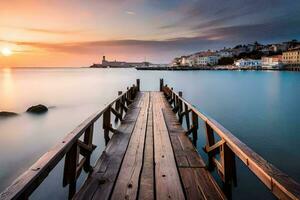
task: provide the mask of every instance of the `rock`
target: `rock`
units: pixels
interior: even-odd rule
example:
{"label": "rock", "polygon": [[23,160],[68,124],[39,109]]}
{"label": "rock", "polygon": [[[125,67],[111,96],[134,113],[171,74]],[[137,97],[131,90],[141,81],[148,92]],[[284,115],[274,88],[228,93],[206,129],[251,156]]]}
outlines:
{"label": "rock", "polygon": [[40,114],[44,113],[48,111],[48,108],[45,106],[40,104],[38,105],[32,106],[29,108],[28,108],[26,112],[36,114]]}
{"label": "rock", "polygon": [[0,117],[11,117],[16,116],[19,114],[12,112],[4,111],[0,111]]}

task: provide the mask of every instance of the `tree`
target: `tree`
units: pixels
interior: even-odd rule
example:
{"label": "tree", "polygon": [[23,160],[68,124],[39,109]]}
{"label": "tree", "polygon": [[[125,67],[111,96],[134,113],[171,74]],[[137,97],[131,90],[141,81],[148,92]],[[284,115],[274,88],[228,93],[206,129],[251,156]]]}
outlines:
{"label": "tree", "polygon": [[218,65],[232,65],[234,63],[234,59],[231,57],[223,57],[218,60]]}

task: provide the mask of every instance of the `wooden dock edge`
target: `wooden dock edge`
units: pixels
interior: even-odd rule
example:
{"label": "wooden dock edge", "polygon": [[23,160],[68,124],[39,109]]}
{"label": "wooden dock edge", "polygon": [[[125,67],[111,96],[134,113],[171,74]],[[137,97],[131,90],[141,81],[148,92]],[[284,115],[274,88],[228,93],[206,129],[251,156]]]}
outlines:
{"label": "wooden dock edge", "polygon": [[[204,149],[209,158],[208,168],[211,170],[216,169],[222,180],[226,189],[230,190],[231,185],[236,185],[236,174],[235,157],[238,157],[264,184],[278,199],[300,199],[300,184],[268,162],[242,142],[229,131],[216,121],[201,112],[182,97],[182,92],[177,93],[173,91],[173,89],[164,84],[163,78],[160,81],[160,89],[165,95],[168,101],[173,108],[173,111],[178,114],[179,121],[183,122],[183,118],[185,118],[188,128],[186,132],[187,135],[192,134],[194,142],[196,145],[198,125],[198,118],[202,120],[205,124],[206,130],[206,145]],[[214,134],[216,134],[222,139],[216,142],[215,140]],[[220,159],[215,158],[218,153],[220,155]]]}
{"label": "wooden dock edge", "polygon": [[[129,86],[123,94],[120,90],[117,98],[107,105],[101,110],[92,115],[85,120],[65,137],[62,141],[52,148],[46,153],[36,162],[0,194],[0,200],[21,199],[27,199],[44,180],[57,164],[65,157],[63,182],[63,186],[69,186],[69,200],[73,197],[76,192],[76,181],[82,170],[90,172],[92,168],[90,164],[90,157],[96,146],[92,143],[94,123],[101,117],[103,118],[103,123],[104,137],[107,145],[110,139],[109,132],[114,132],[116,131],[112,126],[113,121],[117,122],[118,120],[122,120],[125,114],[128,110],[128,106],[133,102],[133,100],[140,89],[140,80],[136,79],[136,85]],[[80,139],[81,136],[85,136],[82,142]],[[79,161],[79,155],[83,156]],[[112,116],[115,116],[114,120]]]}

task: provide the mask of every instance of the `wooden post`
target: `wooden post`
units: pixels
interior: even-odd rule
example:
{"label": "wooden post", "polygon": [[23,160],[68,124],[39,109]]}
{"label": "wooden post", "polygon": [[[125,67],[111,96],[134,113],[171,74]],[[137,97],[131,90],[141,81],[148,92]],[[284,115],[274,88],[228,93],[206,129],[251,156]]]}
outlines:
{"label": "wooden post", "polygon": [[[215,142],[213,130],[207,123],[208,122],[205,122],[206,132],[206,148],[207,148],[215,144]],[[212,171],[214,169],[213,158],[213,152],[208,152],[208,170]]]}
{"label": "wooden post", "polygon": [[[120,103],[121,99],[120,99],[116,101],[115,105],[115,109],[118,113],[120,110]],[[118,95],[119,97],[122,93],[122,91],[118,91]],[[115,120],[115,122],[118,122],[118,118],[116,115]]]}
{"label": "wooden post", "polygon": [[179,91],[178,93],[179,97],[182,97],[183,95],[182,91]]}
{"label": "wooden post", "polygon": [[196,113],[194,112],[192,112],[192,118],[193,130],[192,134],[193,132],[193,143],[196,148],[197,146],[197,141],[198,137],[197,132],[199,126],[198,117]]}
{"label": "wooden post", "polygon": [[93,134],[94,124],[91,124],[86,130],[84,136],[84,143],[92,150],[86,155],[85,156],[86,160],[85,161],[84,166],[83,166],[85,171],[88,172],[92,169],[91,165],[90,164],[90,159],[93,147],[92,140],[93,142]]}
{"label": "wooden post", "polygon": [[140,79],[136,79],[137,91],[140,91]]}
{"label": "wooden post", "polygon": [[131,99],[129,100],[133,100],[135,96],[136,90],[136,86],[133,84],[131,88]]}
{"label": "wooden post", "polygon": [[[120,104],[125,105],[124,96],[125,95],[123,95],[120,100]],[[124,107],[120,105],[120,113],[123,118],[123,111],[124,109],[122,108]]]}
{"label": "wooden post", "polygon": [[110,139],[109,136],[109,130],[111,125],[110,120],[111,120],[111,116],[110,107],[109,107],[104,111],[103,118],[103,126],[104,132],[105,144],[107,145]]}
{"label": "wooden post", "polygon": [[131,98],[130,93],[131,88],[127,87],[127,90],[125,96],[126,94],[126,99],[127,99],[126,102],[127,107],[129,104],[129,102],[127,100],[129,100]]}
{"label": "wooden post", "polygon": [[160,79],[160,91],[163,91],[164,81],[163,79]]}
{"label": "wooden post", "polygon": [[184,103],[185,113],[186,123],[187,129],[188,131],[191,127],[190,126],[190,117],[188,107],[188,105]]}
{"label": "wooden post", "polygon": [[[183,122],[181,115],[181,114],[183,111],[182,103],[183,103],[181,99],[177,98],[178,104],[178,117],[180,118],[180,122],[182,125],[182,120]],[[182,96],[182,93],[181,94]]]}
{"label": "wooden post", "polygon": [[225,142],[222,146],[220,153],[221,161],[221,162],[223,166],[224,172],[223,176],[224,188],[225,193],[228,198],[231,198],[232,194],[232,185],[236,186],[237,182],[236,172],[235,155]]}
{"label": "wooden post", "polygon": [[63,182],[63,186],[69,185],[69,194],[68,198],[71,199],[73,199],[72,198],[76,192],[76,181],[77,173],[76,175],[78,161],[79,157],[79,153],[77,144],[77,140],[76,140],[69,151],[67,153],[65,158],[64,171]]}

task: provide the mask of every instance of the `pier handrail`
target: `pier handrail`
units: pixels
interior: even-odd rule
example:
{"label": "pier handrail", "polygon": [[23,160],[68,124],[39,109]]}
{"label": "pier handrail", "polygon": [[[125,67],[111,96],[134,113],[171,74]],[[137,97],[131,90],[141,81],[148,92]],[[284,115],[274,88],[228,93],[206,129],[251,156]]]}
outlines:
{"label": "pier handrail", "polygon": [[[197,143],[197,132],[199,124],[198,119],[199,118],[205,123],[206,131],[206,143],[204,150],[208,155],[208,169],[213,170],[215,167],[224,184],[224,189],[231,190],[231,185],[236,185],[236,175],[235,157],[236,155],[270,190],[278,199],[300,199],[300,184],[268,162],[236,137],[228,130],[216,121],[201,112],[182,97],[182,92],[177,93],[173,91],[173,89],[164,84],[162,78],[160,81],[160,90],[164,93],[173,109],[174,112],[178,114],[179,120],[182,124],[185,117],[187,129],[186,134],[188,135],[192,134],[194,147]],[[221,139],[216,142],[214,136],[215,132]],[[215,155],[219,154],[219,160]],[[193,124],[189,124],[191,120]]]}
{"label": "pier handrail", "polygon": [[[64,137],[62,141],[55,146],[46,153],[26,171],[20,176],[7,188],[0,194],[0,200],[17,199],[28,199],[35,189],[39,186],[58,163],[65,157],[63,183],[63,187],[69,185],[69,200],[73,197],[76,192],[76,181],[83,168],[85,172],[90,172],[92,169],[90,162],[90,157],[93,151],[96,147],[93,143],[93,131],[94,123],[103,115],[103,128],[105,141],[106,145],[109,141],[109,131],[114,133],[115,129],[111,126],[111,114],[115,115],[114,121],[122,120],[123,116],[127,111],[129,106],[139,90],[140,90],[140,80],[136,79],[136,84],[127,89],[126,93],[119,92],[118,97],[107,105],[101,110],[92,115],[85,120],[65,137]],[[80,161],[79,159],[79,155],[83,155]],[[79,139],[83,136],[83,142]]]}

